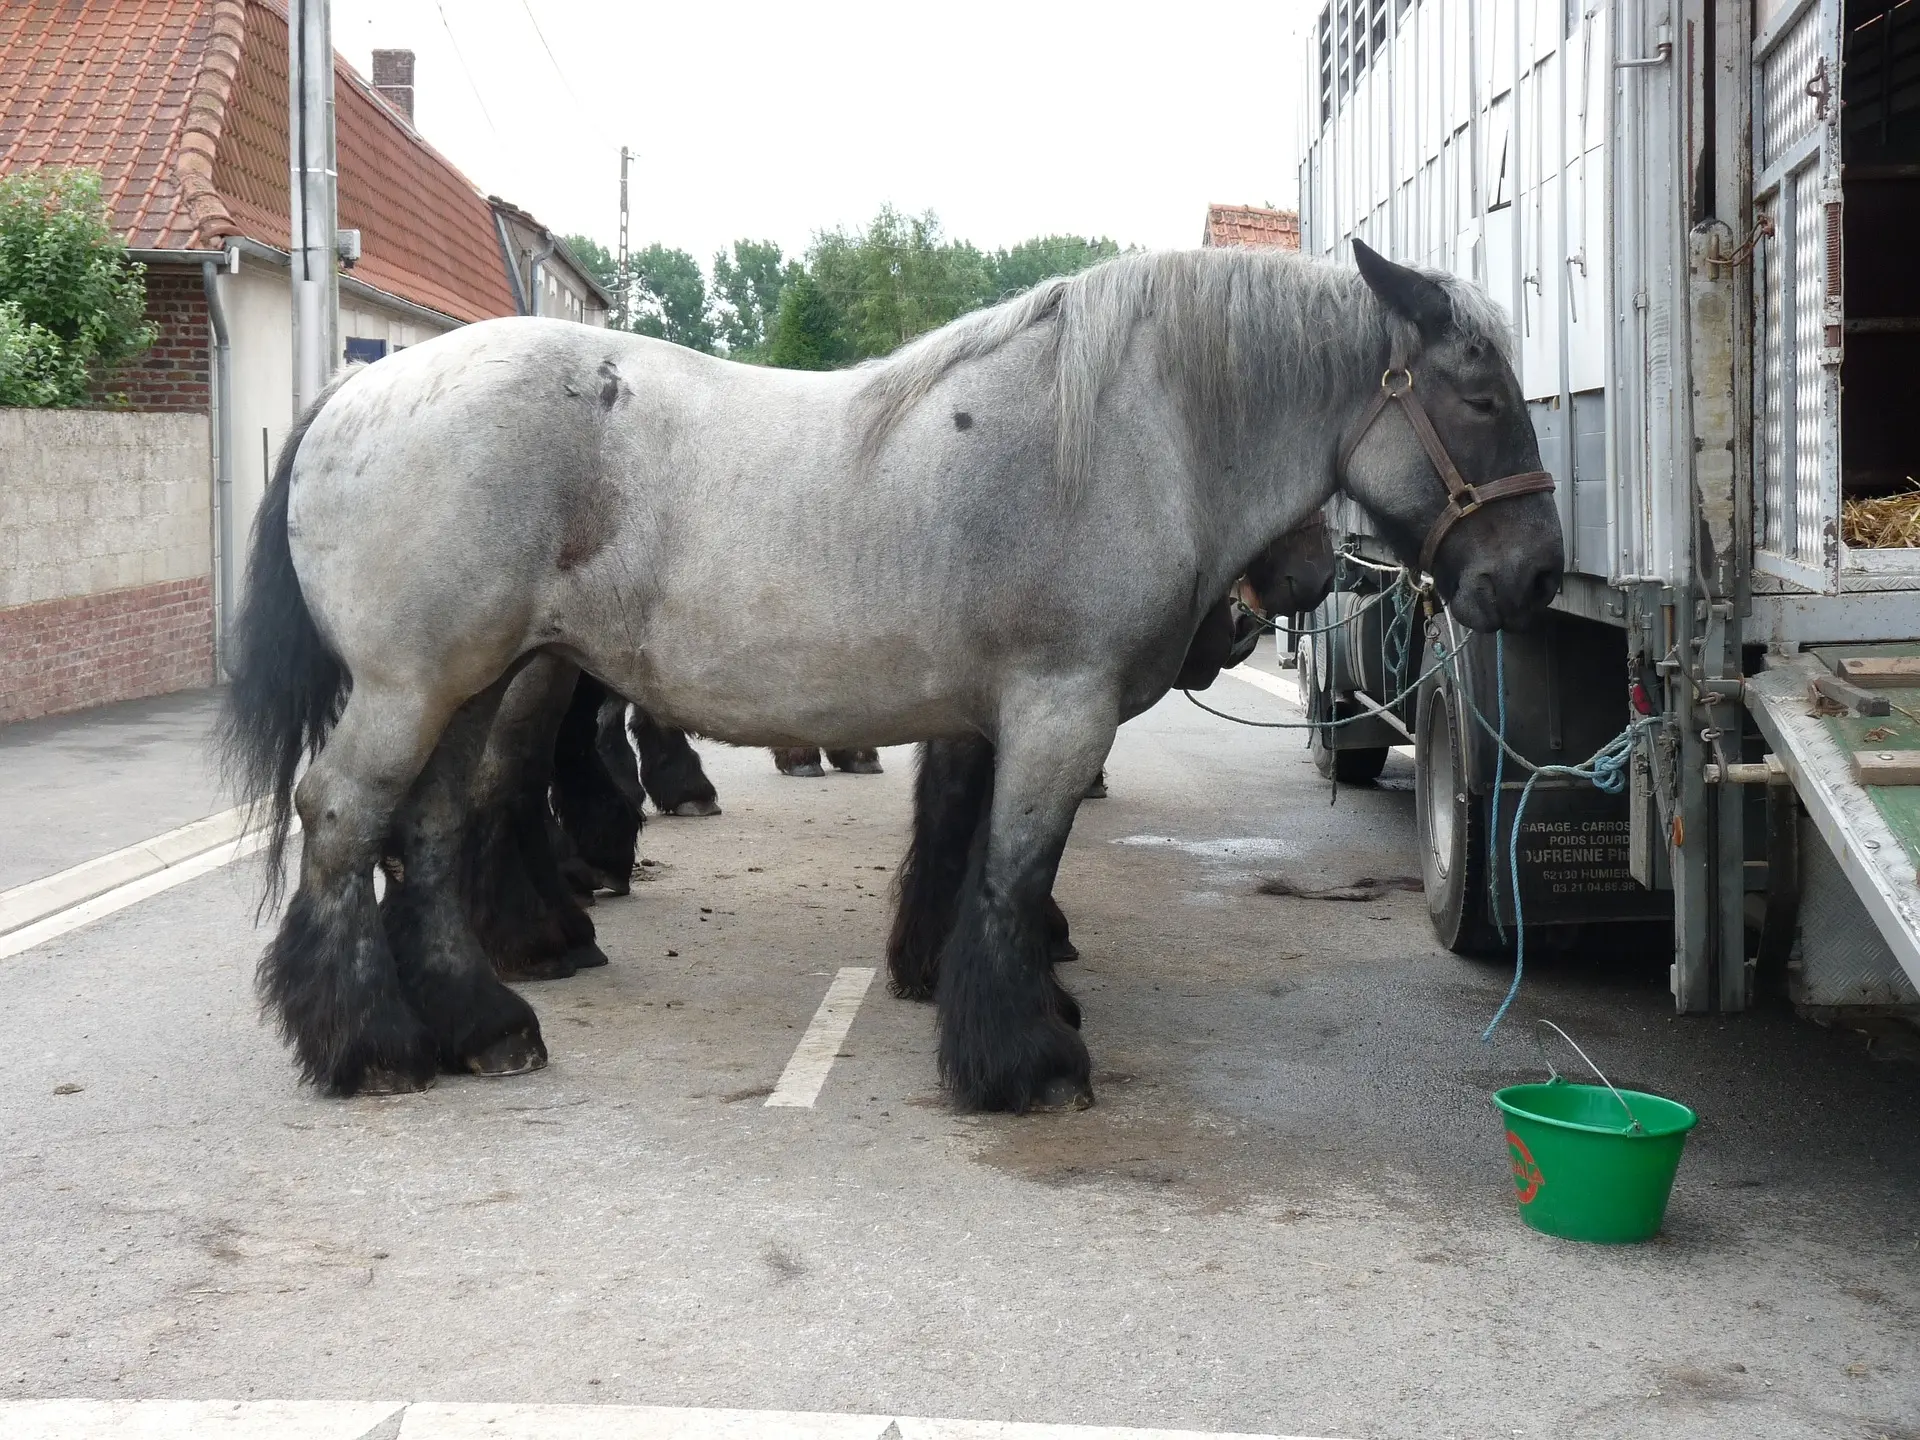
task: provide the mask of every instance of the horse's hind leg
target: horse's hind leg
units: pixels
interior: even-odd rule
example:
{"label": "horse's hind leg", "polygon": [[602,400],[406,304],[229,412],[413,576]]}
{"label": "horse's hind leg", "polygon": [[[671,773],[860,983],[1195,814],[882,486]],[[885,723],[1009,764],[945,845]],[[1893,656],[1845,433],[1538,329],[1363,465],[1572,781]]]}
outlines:
{"label": "horse's hind leg", "polygon": [[408,1003],[376,905],[373,876],[391,821],[437,742],[447,714],[428,697],[381,688],[370,679],[356,684],[340,722],[294,792],[303,830],[300,884],[260,964],[259,989],[295,1054],[303,1076],[334,1096],[425,1089],[438,1068],[438,1047]]}
{"label": "horse's hind leg", "polygon": [[793,778],[818,778],[824,775],[820,750],[812,746],[775,747],[771,750],[778,772]]}
{"label": "horse's hind leg", "polygon": [[[1052,703],[1029,719],[1010,709],[997,745],[987,826],[974,839],[958,914],[939,961],[939,1067],[955,1100],[962,1108],[1022,1111],[1057,1097],[1092,1103],[1089,1055],[1060,999],[1065,993],[1053,977],[1045,907],[1080,797],[1101,764],[1113,734],[1113,720],[1079,719]],[[1089,702],[1081,713],[1098,717],[1106,708]]]}
{"label": "horse's hind leg", "polygon": [[456,712],[411,794],[393,819],[388,842],[400,855],[402,880],[390,883],[380,911],[404,992],[433,1039],[441,1068],[485,1075],[517,1074],[544,1066],[547,1055],[536,1016],[527,1002],[499,981],[470,928],[461,895],[463,839],[471,806],[471,783],[505,684],[495,685]]}
{"label": "horse's hind leg", "polygon": [[640,774],[646,791],[662,814],[682,818],[715,816],[721,813],[715,788],[705,775],[698,755],[683,731],[662,726],[638,706],[632,707],[629,723],[633,744],[639,756]]}

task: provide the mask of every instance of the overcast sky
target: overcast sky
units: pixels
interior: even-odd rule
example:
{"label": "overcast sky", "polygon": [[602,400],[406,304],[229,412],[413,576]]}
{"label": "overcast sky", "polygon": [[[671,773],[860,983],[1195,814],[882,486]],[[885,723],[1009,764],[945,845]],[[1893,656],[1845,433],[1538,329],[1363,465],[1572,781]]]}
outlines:
{"label": "overcast sky", "polygon": [[587,232],[612,247],[617,229],[619,147],[632,146],[632,237],[636,248],[655,240],[693,252],[704,263],[736,237],[771,238],[795,253],[816,229],[860,225],[883,203],[939,213],[948,234],[991,248],[1047,232],[1084,233],[1152,247],[1197,245],[1207,202],[1294,205],[1302,37],[1317,0],[1197,0],[1141,5],[1055,0],[972,0],[965,5],[827,0],[666,5],[598,0],[333,0],[334,45],[366,75],[374,48],[411,48],[418,54],[416,116],[421,133],[484,189],[507,197],[559,232]]}

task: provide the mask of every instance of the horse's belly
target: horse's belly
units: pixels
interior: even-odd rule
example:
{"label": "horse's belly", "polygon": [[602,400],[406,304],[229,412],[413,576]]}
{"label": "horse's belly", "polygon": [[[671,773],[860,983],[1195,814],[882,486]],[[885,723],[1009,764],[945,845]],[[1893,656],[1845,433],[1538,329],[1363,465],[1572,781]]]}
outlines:
{"label": "horse's belly", "polygon": [[698,646],[676,636],[645,645],[636,655],[593,660],[593,668],[662,723],[733,744],[756,746],[814,745],[835,748],[907,743],[965,732],[980,724],[966,675],[916,635],[844,637],[792,636],[736,614],[722,641]]}

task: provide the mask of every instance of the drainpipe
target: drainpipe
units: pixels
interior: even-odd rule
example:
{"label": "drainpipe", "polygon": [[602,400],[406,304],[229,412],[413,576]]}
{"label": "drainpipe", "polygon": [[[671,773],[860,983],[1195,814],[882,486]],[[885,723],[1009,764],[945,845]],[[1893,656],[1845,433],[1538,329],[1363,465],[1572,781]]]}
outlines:
{"label": "drainpipe", "polygon": [[216,675],[225,674],[233,587],[232,452],[233,432],[230,335],[218,281],[218,264],[212,260],[202,261],[203,281],[215,343],[215,436],[216,458],[213,510],[214,517],[215,653]]}

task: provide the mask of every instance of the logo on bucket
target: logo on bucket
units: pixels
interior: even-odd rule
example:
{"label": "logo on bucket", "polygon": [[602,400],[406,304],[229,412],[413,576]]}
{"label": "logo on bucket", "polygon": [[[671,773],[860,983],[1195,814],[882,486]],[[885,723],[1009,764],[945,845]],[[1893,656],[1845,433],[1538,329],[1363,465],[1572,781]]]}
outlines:
{"label": "logo on bucket", "polygon": [[1510,1129],[1505,1132],[1509,1153],[1509,1161],[1520,1204],[1525,1205],[1532,1201],[1544,1184],[1544,1177],[1528,1146],[1519,1136]]}

